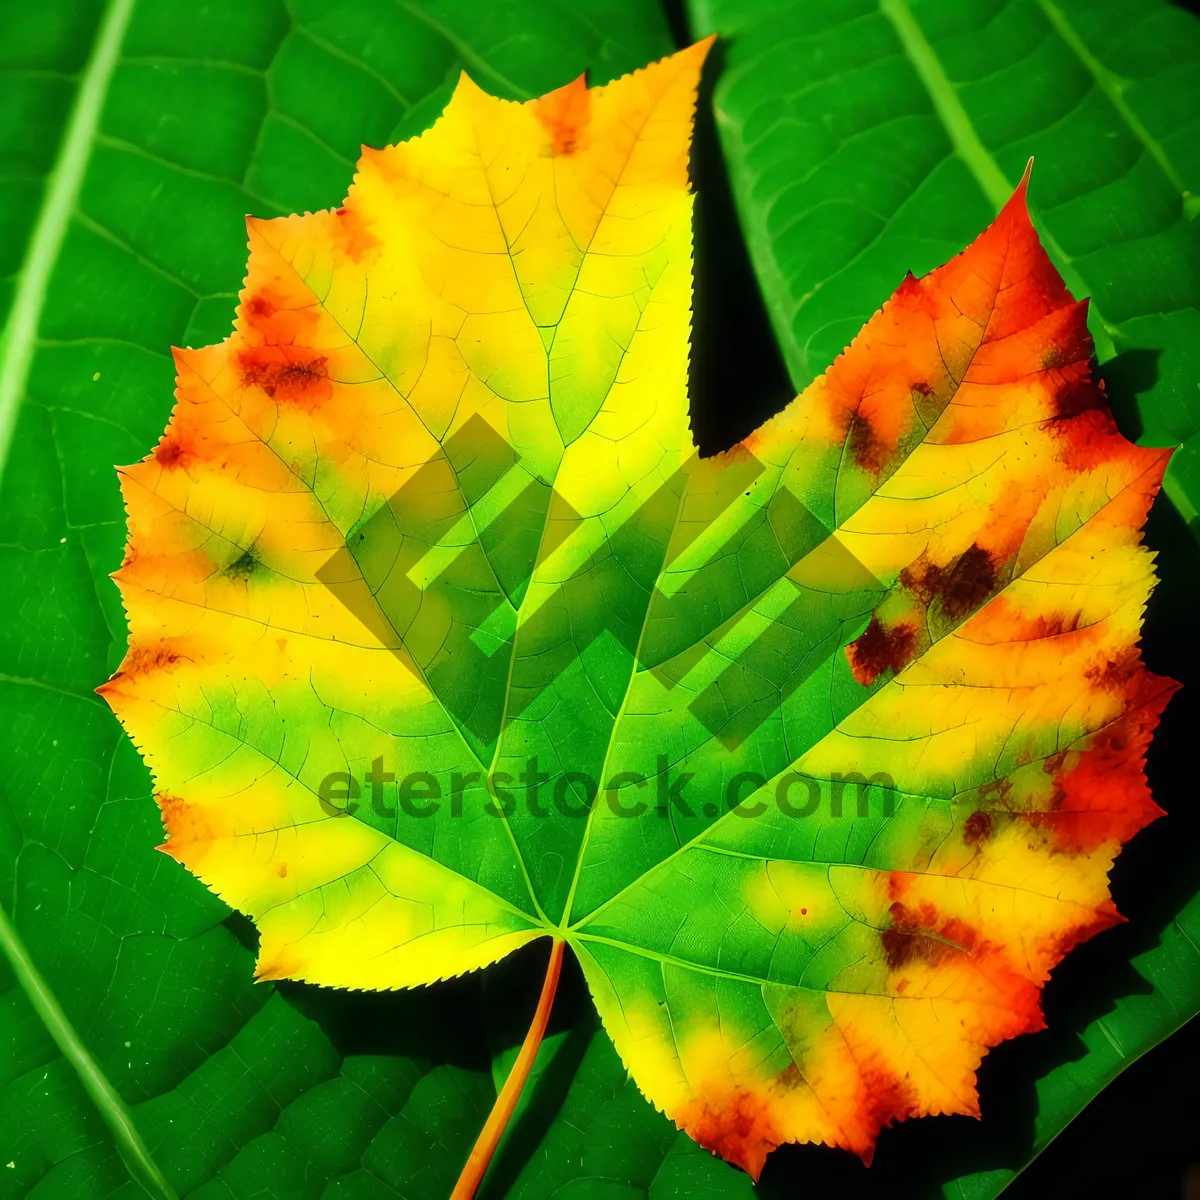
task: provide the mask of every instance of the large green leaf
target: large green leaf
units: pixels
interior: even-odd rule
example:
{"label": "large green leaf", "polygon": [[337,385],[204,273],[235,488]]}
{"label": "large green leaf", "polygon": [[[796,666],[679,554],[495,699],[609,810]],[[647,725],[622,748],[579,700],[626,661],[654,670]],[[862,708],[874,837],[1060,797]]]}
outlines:
{"label": "large green leaf", "polygon": [[[120,659],[125,623],[106,573],[120,561],[124,522],[110,466],[142,455],[166,420],[173,372],[164,347],[220,339],[227,331],[244,260],[242,216],[325,206],[344,193],[360,141],[378,144],[422,128],[440,108],[461,66],[498,94],[534,95],[589,67],[595,81],[642,64],[670,48],[657,7],[638,0],[506,0],[416,0],[184,5],[138,0],[124,31],[125,4],[51,1],[5,10],[0,60],[0,314],[4,370],[29,351],[28,385],[0,392],[0,433],[13,421],[0,502],[0,562],[6,584],[0,658],[5,776],[0,811],[0,934],[10,965],[0,967],[5,1056],[0,1067],[0,1194],[75,1197],[141,1194],[130,1173],[161,1195],[444,1196],[510,1059],[523,1011],[485,1042],[474,982],[439,988],[430,998],[337,996],[297,987],[250,986],[253,934],[184,872],[152,850],[161,833],[143,767],[91,690]],[[551,1039],[536,1084],[498,1159],[491,1195],[568,1195],[745,1196],[746,1180],[698,1151],[639,1099],[606,1040],[580,1015]],[[1195,1001],[1194,906],[1135,967],[1160,986],[1086,1029],[1089,1057],[1046,1074],[1038,1088],[1090,1094],[1122,1061],[1146,1048]],[[986,219],[986,204],[962,215],[950,201],[928,213],[957,220],[898,269],[948,258]],[[103,21],[122,38],[115,62],[94,58]],[[1039,1146],[1079,1104],[1040,1114]],[[997,1178],[962,1183],[966,1195],[994,1195]],[[7,308],[22,280],[27,284],[18,319]],[[899,276],[860,306],[865,317]],[[88,94],[69,130],[71,103]]]}
{"label": "large green leaf", "polygon": [[[463,66],[493,90],[516,96],[543,91],[587,67],[599,78],[629,70],[669,49],[663,22],[632,0],[592,0],[559,8],[528,0],[483,7],[469,0],[435,3],[222,3],[186,7],[163,0],[102,6],[63,1],[4,11],[0,194],[6,297],[24,285],[5,343],[13,436],[3,483],[0,565],[5,582],[0,658],[4,779],[0,818],[0,981],[5,1053],[0,1070],[0,1195],[74,1198],[142,1194],[130,1172],[158,1195],[318,1197],[445,1196],[495,1094],[475,981],[442,987],[427,996],[364,996],[252,984],[253,935],[197,882],[153,849],[162,834],[144,767],[92,690],[121,658],[125,621],[107,575],[121,560],[125,526],[112,465],[142,455],[167,418],[173,374],[167,347],[218,339],[228,330],[244,266],[244,217],[326,205],[344,194],[360,142],[382,143],[431,120]],[[515,1179],[543,1139],[573,1138],[617,1187],[629,1170],[659,1177],[654,1196],[684,1195],[690,1155],[677,1167],[676,1132],[631,1091],[614,1057],[590,1055],[569,1078],[565,1127],[552,1109],[530,1117],[504,1165]],[[580,1112],[620,1097],[605,1134],[588,1137]],[[717,1163],[717,1188],[741,1186],[737,1174]],[[32,357],[26,381],[11,372],[24,350]],[[545,1195],[551,1186],[522,1182],[516,1195]],[[614,1132],[617,1124],[636,1131],[632,1152]],[[114,53],[95,51],[105,19]]]}
{"label": "large green leaf", "polygon": [[[1090,323],[1118,419],[1146,445],[1185,443],[1168,472],[1166,488],[1183,520],[1195,526],[1200,473],[1200,22],[1169,3],[1094,0],[689,0],[692,33],[719,32],[726,50],[714,95],[716,119],[744,233],[768,310],[797,388],[824,370],[909,269],[920,275],[942,261],[997,209],[1034,155],[1031,206],[1050,253],[1076,294],[1092,296]],[[1132,1060],[1165,1038],[1200,1009],[1198,876],[1178,835],[1158,835],[1143,870],[1161,870],[1159,903],[1145,904],[1154,884],[1131,877],[1117,901],[1128,910],[1143,906],[1148,930],[1133,961],[1134,978],[1102,977],[1105,1004],[1080,1030],[1086,1053],[1039,1065],[1034,1128],[1013,1144],[956,1154],[952,1135],[922,1148],[943,1166],[905,1166],[950,1196],[993,1196]],[[1176,517],[1152,521],[1150,543],[1162,548],[1166,596],[1150,609],[1151,657],[1188,683],[1199,678],[1184,612],[1194,583],[1195,546]],[[1161,763],[1151,782],[1168,809],[1182,776]],[[1072,995],[1081,1014],[1098,981],[1078,980]],[[1156,615],[1169,634],[1154,638]]]}

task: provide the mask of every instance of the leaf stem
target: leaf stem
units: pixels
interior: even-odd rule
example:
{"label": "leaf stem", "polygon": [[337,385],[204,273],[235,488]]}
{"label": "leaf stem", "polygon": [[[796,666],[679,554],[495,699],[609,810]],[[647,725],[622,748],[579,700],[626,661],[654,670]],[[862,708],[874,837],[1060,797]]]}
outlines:
{"label": "leaf stem", "polygon": [[517,1058],[463,1169],[450,1200],[472,1200],[486,1172],[495,1151],[513,1113],[538,1052],[546,1029],[560,974],[565,944],[562,939],[554,938],[544,982],[536,1011]]}

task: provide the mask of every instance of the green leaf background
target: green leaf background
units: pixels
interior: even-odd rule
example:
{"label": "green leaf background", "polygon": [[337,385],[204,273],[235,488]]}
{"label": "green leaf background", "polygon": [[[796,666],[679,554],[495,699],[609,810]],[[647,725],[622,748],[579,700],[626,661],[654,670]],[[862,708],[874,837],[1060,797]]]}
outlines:
{"label": "green leaf background", "polygon": [[[463,69],[494,93],[523,99],[586,71],[598,83],[667,53],[679,39],[721,33],[698,136],[698,296],[692,384],[697,431],[713,447],[742,434],[822,371],[910,268],[919,274],[956,253],[984,226],[1034,154],[1034,218],[1073,290],[1093,296],[1092,323],[1113,405],[1126,432],[1152,445],[1183,443],[1149,532],[1165,580],[1148,617],[1147,658],[1154,669],[1197,680],[1192,613],[1200,480],[1200,20],[1163,0],[695,0],[662,8],[651,0],[218,0],[0,1],[0,443],[6,454],[0,493],[0,747],[0,1197],[439,1198],[447,1195],[523,1036],[545,953],[535,946],[484,975],[409,994],[367,995],[251,982],[255,932],[153,846],[162,838],[145,768],[93,690],[121,658],[126,626],[109,573],[121,560],[125,526],[112,465],[137,459],[158,439],[172,400],[171,344],[203,345],[227,334],[245,261],[244,217],[327,207],[344,196],[360,143],[380,145],[427,127]],[[1047,988],[1048,1032],[993,1052],[981,1072],[984,1121],[926,1120],[885,1136],[870,1175],[848,1156],[808,1147],[777,1152],[759,1187],[694,1145],[642,1100],[598,1026],[578,975],[568,972],[537,1070],[483,1189],[485,1198],[596,1200],[779,1197],[832,1188],[905,1196],[994,1197],[1126,1065],[1178,1028],[1200,1008],[1200,910],[1182,746],[1196,720],[1186,692],[1173,706],[1151,760],[1151,783],[1172,816],[1137,838],[1118,865],[1113,888],[1131,923],[1074,954]]]}

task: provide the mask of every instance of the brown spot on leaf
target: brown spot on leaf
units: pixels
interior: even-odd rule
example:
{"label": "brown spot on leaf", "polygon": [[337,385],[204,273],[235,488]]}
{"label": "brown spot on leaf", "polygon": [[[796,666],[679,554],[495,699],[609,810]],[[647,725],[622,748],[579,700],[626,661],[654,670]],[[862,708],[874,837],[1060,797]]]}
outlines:
{"label": "brown spot on leaf", "polygon": [[1089,411],[1098,410],[1106,414],[1108,410],[1106,396],[1102,384],[1095,381],[1088,376],[1082,378],[1064,379],[1056,389],[1052,398],[1054,416],[1058,418],[1070,418]]}
{"label": "brown spot on leaf", "polygon": [[846,647],[846,654],[855,679],[864,686],[868,686],[886,671],[898,672],[911,661],[916,647],[917,633],[915,627],[905,624],[887,627],[874,615],[864,633]]}
{"label": "brown spot on leaf", "polygon": [[892,451],[885,441],[879,437],[869,419],[855,411],[850,418],[848,433],[848,446],[857,466],[878,475],[882,473],[890,460]]}
{"label": "brown spot on leaf", "polygon": [[320,306],[292,294],[277,279],[271,283],[264,283],[242,301],[238,311],[238,324],[243,333],[251,335],[251,340],[260,346],[293,348],[311,339],[311,330],[320,323]]}
{"label": "brown spot on leaf", "polygon": [[[1047,421],[1045,426],[1058,443],[1061,461],[1070,469],[1077,472],[1087,471],[1112,460],[1126,457],[1131,447],[1120,434],[1106,404],[1059,415]],[[1069,402],[1078,405],[1078,398]]]}
{"label": "brown spot on leaf", "polygon": [[122,682],[131,682],[145,675],[168,670],[184,658],[170,644],[164,641],[130,646],[119,668],[109,680],[95,690],[102,695],[118,691]]}
{"label": "brown spot on leaf", "polygon": [[1121,844],[1163,812],[1153,801],[1144,774],[1145,753],[1162,711],[1176,686],[1150,674],[1139,666],[1135,675],[1123,684],[1131,706],[1116,720],[1077,744],[1076,748],[1052,756],[1043,767],[1054,779],[1055,794],[1051,811],[1030,814],[1031,825],[1048,830],[1052,848],[1066,854],[1090,854],[1103,845]]}
{"label": "brown spot on leaf", "polygon": [[571,156],[584,146],[591,115],[591,97],[583,74],[570,83],[545,95],[534,102],[534,111],[539,121],[550,136],[551,153],[557,157]]}
{"label": "brown spot on leaf", "polygon": [[1048,756],[1043,765],[1043,772],[1050,775],[1055,775],[1060,771],[1067,757],[1068,751],[1064,750],[1060,750]]}
{"label": "brown spot on leaf", "polygon": [[923,424],[928,425],[935,421],[940,413],[942,406],[935,388],[931,383],[919,381],[911,385],[910,392],[910,401],[921,420]]}
{"label": "brown spot on leaf", "polygon": [[963,840],[968,845],[976,845],[988,839],[992,832],[992,819],[989,813],[983,810],[975,810],[968,818],[964,825],[963,832]]}
{"label": "brown spot on leaf", "polygon": [[777,1076],[776,1083],[777,1087],[784,1091],[792,1091],[807,1085],[797,1065],[793,1061]]}
{"label": "brown spot on leaf", "polygon": [[245,582],[257,573],[263,567],[255,546],[251,546],[242,551],[225,569],[223,573],[225,577]]}
{"label": "brown spot on leaf", "polygon": [[298,347],[262,346],[243,349],[238,356],[243,388],[255,387],[279,402],[311,410],[328,400],[333,392],[328,376],[327,357]]}
{"label": "brown spot on leaf", "polygon": [[1141,660],[1137,646],[1123,648],[1107,660],[1089,667],[1085,673],[1088,680],[1098,689],[1106,691],[1124,691],[1141,669]]}
{"label": "brown spot on leaf", "polygon": [[936,565],[925,554],[901,571],[899,578],[902,586],[928,606],[940,599],[941,611],[952,620],[959,619],[979,606],[996,588],[997,570],[990,553],[977,543],[973,544],[948,567]]}
{"label": "brown spot on leaf", "polygon": [[248,299],[244,306],[243,311],[249,324],[260,328],[273,317],[277,310],[276,304],[264,293],[258,293]]}
{"label": "brown spot on leaf", "polygon": [[1066,633],[1074,632],[1079,628],[1080,612],[1071,614],[1059,613],[1039,614],[1026,618],[1014,611],[1011,616],[1014,625],[1013,636],[1010,641],[1030,641],[1059,636]]}
{"label": "brown spot on leaf", "polygon": [[184,454],[183,448],[179,441],[169,435],[165,435],[155,448],[154,455],[157,462],[162,466],[169,469],[178,466],[180,461]]}
{"label": "brown spot on leaf", "polygon": [[180,421],[178,417],[173,420],[155,448],[153,458],[164,470],[185,469],[204,456],[203,440],[193,432],[189,432]]}
{"label": "brown spot on leaf", "polygon": [[992,779],[979,787],[979,794],[983,799],[1009,809],[1012,787],[1011,778]]}
{"label": "brown spot on leaf", "polygon": [[355,263],[360,263],[380,245],[378,238],[367,229],[357,210],[345,207],[335,210],[335,234],[338,245],[348,258]]}
{"label": "brown spot on leaf", "polygon": [[914,909],[897,900],[889,908],[893,924],[881,933],[881,943],[888,966],[894,970],[916,961],[937,964],[952,953],[971,952],[976,939],[975,931],[955,917],[941,923],[936,911],[929,902],[923,901]]}

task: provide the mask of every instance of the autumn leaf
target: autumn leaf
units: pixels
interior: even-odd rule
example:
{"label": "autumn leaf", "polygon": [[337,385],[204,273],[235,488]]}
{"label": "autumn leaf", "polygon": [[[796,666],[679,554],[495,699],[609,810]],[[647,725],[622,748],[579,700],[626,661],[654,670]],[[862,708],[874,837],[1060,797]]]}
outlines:
{"label": "autumn leaf", "polygon": [[829,371],[727,455],[699,460],[688,425],[692,204],[686,164],[704,42],[601,89],[577,82],[524,105],[490,98],[464,76],[442,118],[421,138],[364,155],[341,208],[249,224],[249,266],[233,335],[220,345],[178,352],[177,407],[155,452],[121,473],[130,537],[118,578],[130,624],[129,654],[103,691],[154,773],[170,853],[259,926],[258,977],[364,989],[410,988],[484,967],[539,937],[553,940],[541,1028],[565,946],[577,957],[608,1034],[644,1095],[698,1141],[757,1177],[771,1148],[795,1140],[843,1146],[869,1160],[879,1131],[896,1119],[978,1111],[974,1074],[988,1047],[1041,1026],[1040,987],[1070,947],[1118,921],[1106,875],[1122,843],[1158,814],[1143,780],[1143,753],[1173,685],[1145,671],[1136,644],[1154,573],[1139,532],[1170,455],[1125,441],[1092,374],[1085,305],[1074,302],[1037,241],[1021,185],[993,225],[956,259],[921,279],[908,277]]}

